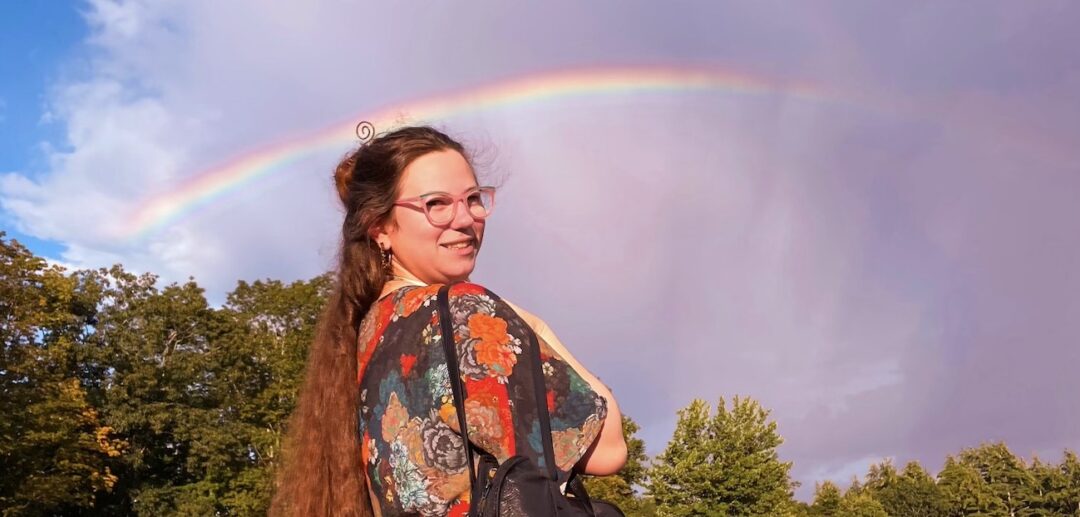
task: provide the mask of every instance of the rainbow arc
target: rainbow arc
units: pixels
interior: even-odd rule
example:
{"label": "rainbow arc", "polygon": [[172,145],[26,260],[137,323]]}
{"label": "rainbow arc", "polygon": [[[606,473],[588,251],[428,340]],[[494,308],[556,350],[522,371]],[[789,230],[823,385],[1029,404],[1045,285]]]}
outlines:
{"label": "rainbow arc", "polygon": [[403,114],[416,120],[435,121],[462,114],[523,104],[544,103],[577,96],[650,93],[656,92],[677,94],[681,92],[705,91],[755,95],[778,94],[815,102],[836,100],[807,84],[777,83],[761,78],[725,70],[696,67],[620,67],[554,71],[522,76],[397,104],[354,116],[316,131],[291,137],[253,150],[210,168],[193,174],[162,192],[141,201],[119,230],[120,238],[138,238],[173,223],[199,207],[212,202],[248,183],[287,168],[287,164],[313,154],[334,150],[343,153],[357,144],[356,123],[362,120],[370,121],[381,131],[398,124]]}

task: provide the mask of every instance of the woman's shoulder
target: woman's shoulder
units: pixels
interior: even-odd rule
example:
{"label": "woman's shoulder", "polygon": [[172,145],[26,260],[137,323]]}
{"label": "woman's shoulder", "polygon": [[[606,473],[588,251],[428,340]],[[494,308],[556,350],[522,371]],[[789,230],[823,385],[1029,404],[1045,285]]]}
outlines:
{"label": "woman's shoulder", "polygon": [[452,285],[448,293],[450,301],[456,305],[464,305],[468,308],[485,308],[489,305],[502,305],[523,321],[536,332],[546,328],[546,324],[542,319],[509,300],[496,294],[488,288],[480,284],[472,282],[461,282]]}
{"label": "woman's shoulder", "polygon": [[462,281],[449,284],[448,294],[451,299],[468,296],[483,295],[490,297],[499,298],[495,293],[483,285],[472,281]]}
{"label": "woman's shoulder", "polygon": [[410,316],[419,309],[426,306],[433,306],[434,299],[441,286],[436,284],[423,286],[404,286],[382,296],[373,307],[372,313],[383,314],[392,322]]}
{"label": "woman's shoulder", "polygon": [[[438,293],[448,284],[430,284],[422,286],[405,286],[383,295],[372,306],[365,318],[367,324],[378,329],[386,325],[408,319],[421,309],[426,308],[432,311],[436,310]],[[480,311],[488,313],[514,311],[520,316],[519,308],[479,283],[466,281],[449,284],[448,301],[453,313],[463,313]]]}

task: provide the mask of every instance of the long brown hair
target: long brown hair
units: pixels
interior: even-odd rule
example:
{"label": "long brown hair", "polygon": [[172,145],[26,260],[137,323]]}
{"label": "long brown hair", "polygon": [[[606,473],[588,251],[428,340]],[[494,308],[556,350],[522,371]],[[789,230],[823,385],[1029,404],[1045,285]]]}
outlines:
{"label": "long brown hair", "polygon": [[381,262],[381,250],[370,236],[372,228],[392,222],[391,213],[403,171],[413,160],[433,151],[454,150],[469,158],[460,144],[435,128],[413,125],[377,136],[346,156],[336,168],[334,181],[345,210],[336,286],[322,314],[314,342],[309,352],[305,380],[287,430],[286,453],[270,511],[273,516],[372,516],[372,510],[361,457],[358,429],[357,334],[359,325],[388,279]]}

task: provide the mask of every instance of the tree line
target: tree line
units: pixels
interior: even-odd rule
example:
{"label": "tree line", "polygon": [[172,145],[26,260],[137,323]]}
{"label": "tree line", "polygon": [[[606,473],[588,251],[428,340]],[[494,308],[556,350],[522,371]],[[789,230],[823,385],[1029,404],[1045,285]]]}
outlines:
{"label": "tree line", "polygon": [[[264,515],[269,504],[287,418],[294,405],[306,356],[320,311],[333,285],[328,275],[290,283],[273,280],[238,283],[221,307],[212,307],[195,281],[159,286],[155,275],[130,273],[119,266],[104,269],[68,271],[48,263],[0,232],[0,512],[4,516],[41,515]],[[714,404],[698,399],[679,411],[674,434],[662,453],[651,459],[632,419],[623,418],[629,453],[628,464],[618,475],[586,479],[591,495],[618,503],[630,516],[713,516],[778,515],[813,517],[840,516],[1080,516],[1080,460],[1069,450],[1061,462],[1023,461],[1001,443],[984,444],[947,458],[943,469],[934,477],[913,461],[899,470],[888,461],[871,466],[864,477],[843,490],[832,482],[818,483],[812,503],[796,502],[790,462],[780,460],[777,450],[783,441],[767,410],[751,398],[737,397]]]}

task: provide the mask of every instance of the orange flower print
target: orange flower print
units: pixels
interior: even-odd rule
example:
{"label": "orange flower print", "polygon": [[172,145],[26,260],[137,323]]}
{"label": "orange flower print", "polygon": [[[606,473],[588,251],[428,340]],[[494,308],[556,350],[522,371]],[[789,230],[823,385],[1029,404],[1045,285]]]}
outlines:
{"label": "orange flower print", "polygon": [[455,431],[460,433],[460,426],[457,417],[457,412],[453,403],[444,403],[439,410],[439,417]]}
{"label": "orange flower print", "polygon": [[424,305],[438,292],[439,286],[428,286],[409,290],[405,293],[401,303],[399,317],[407,317]]}
{"label": "orange flower print", "polygon": [[487,367],[492,375],[500,377],[505,377],[510,374],[516,362],[517,357],[508,347],[489,341],[483,341],[476,345],[476,354],[477,362]]}
{"label": "orange flower print", "polygon": [[509,336],[507,332],[507,324],[505,320],[482,313],[474,313],[468,317],[468,326],[471,337],[478,339],[483,342],[489,342],[499,346],[509,342]]}
{"label": "orange flower print", "polygon": [[423,438],[421,432],[421,421],[413,417],[398,435],[398,439],[408,452],[409,461],[416,465],[420,465],[424,464],[423,454]]}
{"label": "orange flower print", "polygon": [[510,374],[517,359],[513,349],[509,346],[510,338],[507,332],[507,324],[505,320],[480,313],[473,313],[468,320],[468,326],[471,337],[479,341],[475,344],[476,362],[486,367],[491,375],[504,378]]}
{"label": "orange flower print", "polygon": [[507,458],[511,451],[505,450],[503,443],[504,429],[498,413],[498,408],[469,396],[465,404],[466,418],[470,436],[482,448],[490,452],[498,458]]}
{"label": "orange flower print", "polygon": [[400,402],[396,393],[391,393],[389,399],[386,410],[382,417],[381,425],[382,437],[384,441],[389,442],[394,441],[398,434],[405,426],[409,419],[408,411]]}
{"label": "orange flower print", "polygon": [[420,469],[429,483],[428,490],[433,496],[443,501],[453,501],[470,489],[468,474],[463,470],[457,474],[449,474],[445,471],[438,468],[421,465]]}

